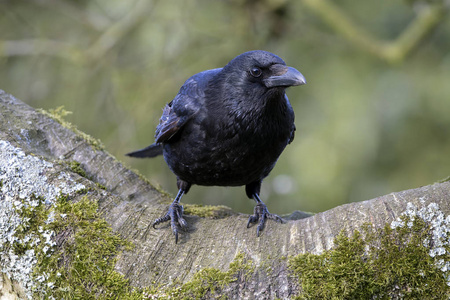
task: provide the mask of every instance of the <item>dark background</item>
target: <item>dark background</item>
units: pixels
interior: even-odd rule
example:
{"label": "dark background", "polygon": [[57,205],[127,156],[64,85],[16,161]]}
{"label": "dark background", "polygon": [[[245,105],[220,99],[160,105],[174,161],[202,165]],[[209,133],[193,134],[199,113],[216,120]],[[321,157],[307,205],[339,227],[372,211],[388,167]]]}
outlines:
{"label": "dark background", "polygon": [[[298,210],[318,212],[346,203],[368,199],[395,191],[426,185],[450,175],[450,24],[444,2],[385,0],[374,1],[310,0],[297,1],[271,0],[126,1],[110,0],[76,1],[50,0],[0,1],[0,88],[37,108],[51,109],[62,105],[73,113],[65,118],[80,129],[103,141],[107,150],[129,166],[139,169],[149,180],[174,194],[176,190],[175,177],[167,168],[162,157],[150,160],[138,160],[124,157],[124,153],[144,147],[153,142],[154,131],[164,105],[174,97],[185,80],[192,75],[206,69],[221,67],[238,54],[252,49],[261,49],[273,52],[304,74],[308,82],[306,86],[291,88],[287,92],[296,114],[296,139],[283,153],[272,173],[263,183],[262,197],[271,212],[280,214]],[[222,204],[244,213],[251,213],[254,203],[245,197],[244,188],[207,188],[194,186],[183,201],[190,203]]]}

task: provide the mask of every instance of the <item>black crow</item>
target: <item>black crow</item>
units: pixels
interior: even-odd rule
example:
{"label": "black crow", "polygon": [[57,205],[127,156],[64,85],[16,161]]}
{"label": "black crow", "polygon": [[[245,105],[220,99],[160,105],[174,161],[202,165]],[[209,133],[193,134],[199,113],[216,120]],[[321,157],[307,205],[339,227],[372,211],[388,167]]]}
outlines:
{"label": "black crow", "polygon": [[165,216],[154,221],[153,226],[171,219],[171,226],[177,243],[179,227],[186,229],[187,223],[183,217],[183,206],[178,203],[183,195],[188,192],[192,184],[208,186],[245,186],[246,195],[257,203],[254,209],[254,214],[250,216],[247,225],[258,222],[257,237],[264,226],[265,218],[282,221],[279,216],[270,213],[259,197],[262,180],[270,173],[283,150],[294,138],[294,112],[285,93],[287,87],[306,84],[305,78],[299,71],[286,65],[282,59],[275,55],[265,51],[257,50],[244,53],[234,58],[224,67],[201,72],[189,78],[172,101],[165,106],[155,133],[155,143],[143,149],[126,154],[133,157],[154,157],[162,154],[169,167],[177,177],[178,193]]}

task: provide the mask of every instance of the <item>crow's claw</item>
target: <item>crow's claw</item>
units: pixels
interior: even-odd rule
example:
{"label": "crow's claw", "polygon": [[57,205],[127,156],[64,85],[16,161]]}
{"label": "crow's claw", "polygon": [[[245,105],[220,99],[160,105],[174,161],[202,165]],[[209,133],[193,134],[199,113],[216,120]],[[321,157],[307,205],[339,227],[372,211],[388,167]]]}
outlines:
{"label": "crow's claw", "polygon": [[250,224],[255,223],[258,221],[258,216],[254,215],[251,215],[248,220],[247,227],[248,229],[250,226]]}
{"label": "crow's claw", "polygon": [[284,222],[282,218],[275,214],[271,214],[268,210],[266,206],[263,202],[259,202],[255,207],[254,210],[254,214],[250,216],[247,224],[247,228],[249,228],[250,224],[257,223],[259,220],[259,223],[257,227],[257,236],[259,237],[260,233],[264,228],[266,218],[267,219],[271,219],[276,221],[282,223]]}
{"label": "crow's claw", "polygon": [[184,212],[183,206],[178,204],[179,203],[172,203],[169,208],[167,213],[162,217],[155,220],[152,226],[156,229],[156,227],[155,226],[159,224],[170,220],[172,231],[175,236],[175,241],[177,244],[178,240],[178,236],[179,228],[183,229],[184,231],[188,226],[188,225],[186,221],[183,217],[183,210]]}
{"label": "crow's claw", "polygon": [[152,225],[153,228],[156,229],[156,225],[161,224],[159,223],[163,223],[169,220],[170,220],[170,216],[168,211],[165,216],[162,217],[155,220]]}

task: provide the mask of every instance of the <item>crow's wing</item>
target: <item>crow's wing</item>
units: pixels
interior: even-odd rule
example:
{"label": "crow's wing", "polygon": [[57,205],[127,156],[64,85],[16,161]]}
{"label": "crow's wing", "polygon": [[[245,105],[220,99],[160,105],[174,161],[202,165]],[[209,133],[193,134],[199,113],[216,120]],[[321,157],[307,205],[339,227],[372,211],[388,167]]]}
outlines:
{"label": "crow's wing", "polygon": [[205,91],[210,81],[221,69],[214,69],[199,73],[193,76],[186,81],[175,98],[169,103],[165,107],[158,126],[157,126],[155,135],[156,143],[161,143],[170,142],[170,139],[199,112],[204,105],[205,101]]}
{"label": "crow's wing", "polygon": [[291,132],[291,134],[288,143],[289,144],[294,140],[296,128],[294,121],[295,120],[295,116],[294,111],[287,96],[285,94],[285,98],[287,105],[288,116],[292,119]]}
{"label": "crow's wing", "polygon": [[293,140],[294,140],[296,127],[294,123],[291,131],[291,133],[290,138],[288,142],[289,145]]}

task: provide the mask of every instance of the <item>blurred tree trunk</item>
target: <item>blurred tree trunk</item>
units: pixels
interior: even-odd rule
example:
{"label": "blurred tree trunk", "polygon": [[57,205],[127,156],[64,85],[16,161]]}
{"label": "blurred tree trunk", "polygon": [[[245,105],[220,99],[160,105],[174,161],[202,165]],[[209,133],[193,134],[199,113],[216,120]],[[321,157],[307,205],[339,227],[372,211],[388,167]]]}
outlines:
{"label": "blurred tree trunk", "polygon": [[[237,254],[242,253],[251,260],[255,267],[248,278],[240,277],[226,293],[231,298],[247,297],[272,298],[287,298],[299,291],[296,282],[289,273],[286,257],[308,252],[316,254],[333,247],[333,238],[343,229],[349,234],[368,222],[377,227],[381,227],[397,218],[405,209],[408,201],[418,205],[420,199],[437,203],[447,215],[450,211],[450,205],[447,200],[450,190],[450,183],[436,184],[412,190],[389,194],[372,200],[348,204],[308,217],[303,213],[295,212],[286,218],[288,222],[284,224],[268,221],[262,234],[258,239],[255,227],[246,229],[248,216],[219,208],[215,219],[190,215],[186,217],[189,227],[188,232],[181,233],[179,243],[175,244],[169,225],[161,225],[156,230],[151,227],[152,222],[166,210],[171,198],[157,190],[105,151],[92,146],[93,142],[56,121],[0,90],[0,141],[5,141],[40,159],[54,163],[77,161],[87,174],[79,180],[95,189],[99,184],[107,188],[105,192],[93,193],[89,196],[98,201],[101,212],[114,230],[134,243],[135,247],[120,256],[115,268],[129,278],[132,285],[142,287],[158,284],[167,284],[176,280],[181,283],[189,281],[198,270],[209,267],[226,270]],[[8,280],[1,280],[0,296],[7,298],[7,293],[14,290]],[[56,167],[54,176],[59,175]]]}

